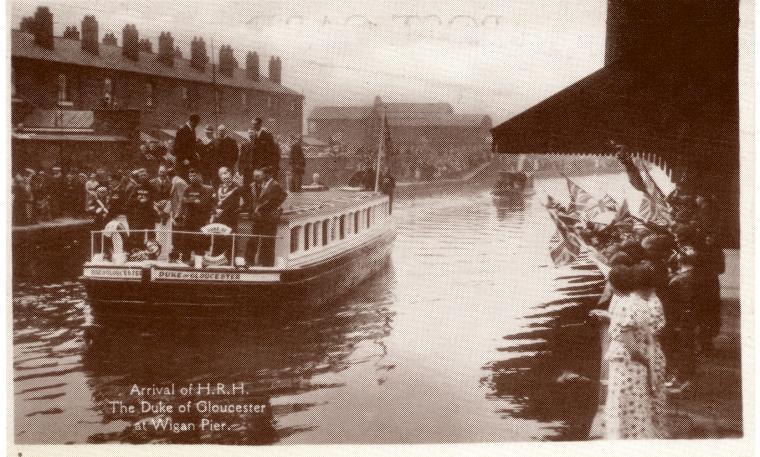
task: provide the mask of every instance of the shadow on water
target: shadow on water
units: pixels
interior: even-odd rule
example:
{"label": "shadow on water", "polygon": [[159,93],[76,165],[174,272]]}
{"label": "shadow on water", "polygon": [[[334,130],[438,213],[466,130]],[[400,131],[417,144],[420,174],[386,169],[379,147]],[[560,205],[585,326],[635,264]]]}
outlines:
{"label": "shadow on water", "polygon": [[[598,328],[591,323],[586,323],[586,316],[595,306],[604,284],[601,276],[580,275],[572,279],[583,280],[583,297],[569,297],[545,303],[534,308],[537,312],[525,318],[541,319],[541,323],[532,323],[527,326],[529,330],[504,336],[505,340],[519,343],[498,349],[506,353],[530,354],[493,361],[487,368],[491,370],[486,382],[492,390],[491,397],[509,400],[515,407],[499,411],[506,417],[535,420],[556,425],[550,427],[555,433],[551,440],[586,440],[598,403],[598,384],[592,380],[598,379],[600,354]],[[557,287],[558,292],[570,287]]]}
{"label": "shadow on water", "polygon": [[[88,318],[82,306],[66,306],[46,295],[36,303],[29,299],[15,310],[17,329],[35,323],[26,333],[17,331],[16,346],[22,348],[25,341],[39,341],[39,327],[60,329],[51,348],[34,347],[40,358],[52,360],[61,355],[56,350],[63,342],[71,353],[81,354],[81,364],[68,369],[83,372],[91,398],[91,408],[102,420],[102,426],[93,425],[86,437],[87,442],[269,444],[319,425],[280,425],[280,419],[290,413],[308,410],[317,404],[299,402],[294,396],[314,390],[337,388],[343,385],[339,373],[354,364],[367,361],[356,358],[354,352],[359,344],[383,345],[383,339],[391,333],[394,314],[389,308],[395,273],[391,265],[335,304],[316,309],[306,309],[298,314],[279,314],[259,319],[147,319],[104,317]],[[199,412],[195,407],[188,413],[140,412],[140,399],[176,405],[205,400],[218,405],[265,405],[262,412]],[[170,417],[176,423],[200,423],[203,418],[229,424],[224,430],[216,431],[195,429],[173,433],[156,429],[152,424]],[[245,393],[209,396],[206,392],[181,395],[180,386],[224,383],[228,387],[243,382]],[[166,386],[173,383],[176,387],[174,395],[129,396],[133,386]],[[57,370],[51,364],[46,388],[53,392],[81,387],[56,382]],[[137,408],[134,413],[114,410],[110,401],[120,400]],[[23,383],[27,378],[16,376],[17,393],[31,394]],[[132,426],[137,422],[149,425],[143,431]]]}
{"label": "shadow on water", "polygon": [[[533,306],[523,318],[532,320],[519,331],[502,337],[510,344],[497,350],[506,354],[505,358],[491,362],[484,368],[490,372],[483,381],[491,390],[488,398],[508,401],[511,407],[498,410],[502,417],[535,420],[546,424],[555,433],[546,439],[567,441],[587,439],[591,423],[598,406],[598,380],[600,353],[598,328],[592,323],[586,323],[587,312],[594,308],[604,286],[604,278],[587,265],[573,265],[572,274],[554,277],[555,290],[561,298]],[[524,200],[495,201],[498,220],[512,220],[527,207]]]}

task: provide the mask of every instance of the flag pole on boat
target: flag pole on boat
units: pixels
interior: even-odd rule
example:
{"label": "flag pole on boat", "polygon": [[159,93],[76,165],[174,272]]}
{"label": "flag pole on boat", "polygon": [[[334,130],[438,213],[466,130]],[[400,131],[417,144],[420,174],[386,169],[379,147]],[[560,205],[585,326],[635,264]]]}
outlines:
{"label": "flag pole on boat", "polygon": [[386,141],[385,141],[387,134],[386,130],[387,128],[387,122],[385,108],[382,108],[381,121],[380,142],[378,150],[377,162],[376,167],[376,175],[374,191],[379,192],[381,161],[382,156],[386,153],[385,149],[386,145]]}

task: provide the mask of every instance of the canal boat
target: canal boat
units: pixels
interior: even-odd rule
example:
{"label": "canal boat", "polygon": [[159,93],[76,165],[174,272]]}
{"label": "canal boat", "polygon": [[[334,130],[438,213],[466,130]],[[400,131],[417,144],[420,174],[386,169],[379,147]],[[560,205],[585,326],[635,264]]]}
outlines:
{"label": "canal boat", "polygon": [[518,198],[523,198],[535,195],[534,183],[534,179],[533,175],[522,171],[513,172],[505,171],[499,171],[499,178],[495,184],[491,193],[495,202],[503,200],[509,201]]}
{"label": "canal boat", "polygon": [[[248,265],[244,259],[249,243],[264,238],[251,235],[251,220],[243,215],[236,231],[220,224],[210,224],[198,232],[174,232],[195,236],[204,236],[211,245],[205,256],[196,256],[188,263],[168,260],[172,236],[162,232],[144,233],[149,249],[129,254],[117,252],[126,241],[126,227],[114,226],[92,233],[90,260],[84,264],[81,278],[95,313],[118,314],[164,312],[171,310],[214,310],[255,311],[300,304],[319,306],[350,290],[383,268],[388,261],[396,231],[388,196],[377,192],[345,188],[337,190],[291,193],[284,203],[274,239],[274,266]],[[214,245],[219,246],[224,241],[229,255],[214,253]],[[107,243],[111,252],[102,249]],[[135,237],[134,231],[128,236]]]}

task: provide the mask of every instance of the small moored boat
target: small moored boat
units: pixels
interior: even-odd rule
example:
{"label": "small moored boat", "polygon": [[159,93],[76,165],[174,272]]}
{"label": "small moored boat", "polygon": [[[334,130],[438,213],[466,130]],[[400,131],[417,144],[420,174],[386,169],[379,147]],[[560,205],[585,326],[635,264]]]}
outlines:
{"label": "small moored boat", "polygon": [[531,196],[535,194],[533,175],[520,171],[516,172],[500,171],[498,179],[491,193],[495,200],[521,198]]}

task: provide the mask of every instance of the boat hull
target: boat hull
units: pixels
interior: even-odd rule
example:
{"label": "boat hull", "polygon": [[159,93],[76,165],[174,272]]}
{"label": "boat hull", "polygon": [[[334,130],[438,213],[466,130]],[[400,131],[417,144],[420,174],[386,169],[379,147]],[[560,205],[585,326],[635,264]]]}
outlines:
{"label": "boat hull", "polygon": [[141,271],[139,278],[123,279],[82,277],[94,314],[124,315],[135,314],[154,314],[183,316],[194,315],[211,315],[217,317],[234,316],[242,312],[265,313],[276,313],[303,306],[320,306],[350,291],[359,284],[385,267],[390,257],[395,230],[389,230],[364,244],[325,261],[293,269],[275,269],[212,271],[203,270],[160,268],[146,268]]}

